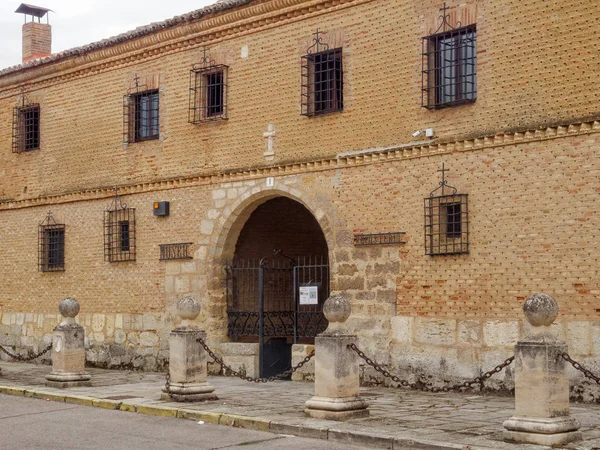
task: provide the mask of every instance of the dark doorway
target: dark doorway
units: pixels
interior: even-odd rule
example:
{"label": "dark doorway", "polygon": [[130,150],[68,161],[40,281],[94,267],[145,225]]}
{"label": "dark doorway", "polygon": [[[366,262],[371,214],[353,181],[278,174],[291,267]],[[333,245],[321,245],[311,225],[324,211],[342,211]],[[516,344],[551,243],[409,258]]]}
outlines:
{"label": "dark doorway", "polygon": [[235,342],[258,342],[260,346],[260,375],[266,377],[278,374],[291,367],[291,346],[295,343],[314,343],[314,337],[326,328],[327,322],[322,313],[322,306],[329,294],[329,271],[327,243],[319,224],[309,211],[298,202],[282,197],[263,202],[250,216],[239,235],[233,260],[227,266],[227,293],[228,335]]}

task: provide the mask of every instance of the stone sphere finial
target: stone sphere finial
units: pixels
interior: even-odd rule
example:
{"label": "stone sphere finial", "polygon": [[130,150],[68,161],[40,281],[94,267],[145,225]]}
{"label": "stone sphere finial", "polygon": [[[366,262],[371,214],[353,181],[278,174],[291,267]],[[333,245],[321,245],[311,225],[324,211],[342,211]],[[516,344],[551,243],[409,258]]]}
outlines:
{"label": "stone sphere finial", "polygon": [[78,301],[74,298],[67,297],[62,300],[59,304],[59,311],[62,316],[66,318],[75,318],[78,314],[80,310],[80,305]]}
{"label": "stone sphere finial", "polygon": [[525,302],[523,308],[524,314],[528,322],[533,326],[548,326],[552,324],[558,315],[559,309],[558,305],[555,299],[548,294],[540,293],[535,293],[528,297]]}
{"label": "stone sphere finial", "polygon": [[180,299],[177,304],[177,312],[181,319],[186,320],[193,320],[197,318],[200,313],[201,307],[199,302],[189,295]]}
{"label": "stone sphere finial", "polygon": [[341,295],[333,295],[328,298],[325,302],[323,306],[323,312],[326,318],[330,324],[335,322],[342,323],[346,321],[349,317],[351,313],[351,304],[347,298]]}

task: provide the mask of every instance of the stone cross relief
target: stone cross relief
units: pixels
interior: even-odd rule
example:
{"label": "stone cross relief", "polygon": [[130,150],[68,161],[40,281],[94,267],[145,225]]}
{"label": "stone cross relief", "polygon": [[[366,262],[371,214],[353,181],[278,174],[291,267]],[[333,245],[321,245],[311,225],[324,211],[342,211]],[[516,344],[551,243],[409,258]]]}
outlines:
{"label": "stone cross relief", "polygon": [[272,161],[275,155],[274,148],[274,140],[276,136],[276,132],[273,124],[269,124],[266,132],[263,133],[263,136],[266,140],[266,144],[267,150],[263,154],[263,155],[267,161]]}

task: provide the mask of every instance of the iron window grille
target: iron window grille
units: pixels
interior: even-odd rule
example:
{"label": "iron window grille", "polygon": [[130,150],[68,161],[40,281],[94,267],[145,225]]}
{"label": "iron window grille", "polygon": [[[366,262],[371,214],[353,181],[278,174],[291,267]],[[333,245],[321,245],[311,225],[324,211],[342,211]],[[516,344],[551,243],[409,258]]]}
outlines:
{"label": "iron window grille", "polygon": [[456,188],[448,185],[445,176],[446,169],[443,164],[441,171],[442,175],[442,180],[437,188],[433,191],[424,200],[425,253],[431,256],[468,253],[469,247],[468,194],[458,194]]}
{"label": "iron window grille", "polygon": [[437,109],[474,102],[477,97],[477,88],[476,77],[477,73],[476,36],[476,25],[463,26],[457,21],[457,27],[451,26],[448,21],[450,16],[445,13],[449,9],[444,2],[444,7],[439,10],[444,12],[440,18],[441,24],[437,30],[428,36],[422,38],[422,106],[431,109]]}
{"label": "iron window grille", "polygon": [[123,143],[132,143],[156,139],[158,139],[160,131],[159,110],[159,91],[156,89],[148,89],[146,85],[140,85],[137,74],[134,79],[134,86],[128,90],[127,94],[123,98]]}
{"label": "iron window grille", "polygon": [[26,94],[28,87],[24,86],[21,91],[21,98],[18,105],[13,108],[12,137],[12,152],[19,153],[40,149],[40,105],[36,103],[32,103],[28,100]]}
{"label": "iron window grille", "polygon": [[115,195],[109,208],[104,213],[104,259],[109,262],[136,261],[136,239],[135,216],[135,208],[128,208],[126,204],[122,202],[118,193],[118,188],[115,188]]}
{"label": "iron window grille", "polygon": [[38,231],[38,270],[42,272],[46,272],[65,271],[65,266],[64,258],[65,252],[65,225],[57,223],[49,210],[46,219],[39,224]]}
{"label": "iron window grille", "polygon": [[190,71],[189,90],[189,100],[188,123],[198,124],[203,122],[221,119],[227,119],[228,66],[216,63],[207,53],[207,49],[205,47],[203,51],[203,56],[200,63],[193,66]]}
{"label": "iron window grille", "polygon": [[325,33],[318,30],[314,33],[313,43],[307,50],[307,54],[301,57],[301,115],[312,116],[330,113],[343,110],[343,75],[342,52],[341,48],[330,50],[328,44],[323,43],[321,35]]}

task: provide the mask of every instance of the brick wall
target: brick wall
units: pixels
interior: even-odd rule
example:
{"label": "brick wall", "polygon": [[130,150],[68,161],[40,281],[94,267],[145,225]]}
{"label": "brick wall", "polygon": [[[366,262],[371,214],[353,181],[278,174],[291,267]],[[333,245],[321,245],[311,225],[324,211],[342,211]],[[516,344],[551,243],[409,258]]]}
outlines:
{"label": "brick wall", "polygon": [[22,57],[23,63],[31,61],[40,58],[49,56],[51,53],[52,35],[51,26],[47,24],[32,22],[28,22],[23,25],[22,30]]}
{"label": "brick wall", "polygon": [[[579,10],[574,2],[563,0],[553,9],[543,0],[483,2],[451,3],[458,18],[477,23],[478,75],[478,100],[474,104],[431,112],[421,107],[421,38],[428,34],[439,13],[439,1],[359,1],[312,16],[267,26],[259,31],[193,44],[146,55],[142,60],[120,59],[118,65],[105,68],[99,63],[77,76],[70,70],[37,80],[35,70],[29,71],[30,100],[41,103],[42,151],[20,154],[10,154],[12,108],[18,101],[18,75],[0,76],[0,142],[4,143],[0,199],[34,198],[43,194],[134,182],[303,160],[350,151],[408,143],[413,131],[433,127],[439,139],[486,134],[522,127],[531,128],[597,113],[598,84],[597,41],[587,27],[600,12]],[[310,44],[311,34],[317,27],[329,33],[324,40],[344,48],[344,112],[311,118],[300,115],[300,59]],[[187,123],[189,69],[200,60],[202,46],[206,44],[218,62],[229,64],[229,120],[195,126]],[[122,146],[123,117],[121,101],[137,73],[145,84],[161,87],[161,140]],[[271,123],[276,129],[274,162],[263,159],[266,143],[263,134]],[[124,43],[111,50],[111,61],[129,48]],[[248,47],[248,57],[241,58],[241,47]],[[157,45],[151,38],[145,38],[149,45]]]}
{"label": "brick wall", "polygon": [[[18,154],[10,153],[12,109],[18,98],[17,74],[0,76],[0,135],[1,151],[0,206],[1,271],[6,279],[0,290],[2,323],[11,334],[42,336],[48,324],[37,327],[17,314],[55,314],[58,301],[68,295],[80,299],[84,314],[148,316],[153,328],[138,325],[134,332],[157,332],[159,352],[169,329],[176,325],[172,307],[182,295],[195,295],[204,306],[199,321],[214,341],[226,341],[223,259],[233,258],[237,241],[272,243],[258,232],[276,233],[310,221],[292,215],[271,223],[272,210],[250,216],[258,204],[282,195],[303,203],[325,236],[332,266],[332,290],[343,291],[351,298],[353,311],[350,323],[367,350],[381,362],[434,374],[444,372],[460,378],[497,364],[524,330],[520,309],[525,298],[535,290],[555,295],[561,308],[560,326],[575,355],[595,363],[600,359],[597,260],[600,243],[597,213],[600,124],[598,120],[597,43],[588,26],[600,12],[579,10],[574,2],[508,1],[451,3],[453,18],[477,25],[479,95],[475,104],[435,111],[421,109],[421,38],[435,24],[440,4],[432,1],[392,2],[375,0],[350,3],[264,26],[260,31],[236,32],[208,43],[219,62],[229,64],[229,120],[195,126],[187,123],[188,69],[200,59],[200,42],[149,52],[141,59],[119,59],[127,44],[113,49],[118,65],[97,66],[84,73],[59,72],[42,80],[34,68],[28,98],[41,104],[42,150]],[[316,27],[330,31],[326,40],[344,48],[344,112],[313,118],[300,116],[300,60]],[[423,198],[439,185],[439,169],[445,161],[449,183],[470,197],[470,254],[426,257],[423,242]],[[144,83],[161,89],[161,139],[128,145],[122,143],[122,100],[136,72]],[[111,201],[107,187],[119,183],[128,206],[136,208],[137,261],[118,264],[103,262],[102,213]],[[37,272],[37,227],[49,210],[66,225],[66,272],[49,274]],[[397,246],[354,248],[352,234],[404,231],[407,243]],[[159,262],[158,244],[193,241],[194,260]],[[126,341],[98,323],[91,340],[99,345],[136,346],[136,335]],[[436,138],[432,142],[412,144],[411,132],[429,127],[435,128]],[[274,160],[265,161],[267,125],[275,125]],[[171,201],[170,217],[152,217],[152,201]],[[334,155],[379,147],[378,151],[352,156]],[[144,343],[154,346],[155,336],[145,335]],[[246,45],[249,57],[240,57]]]}

